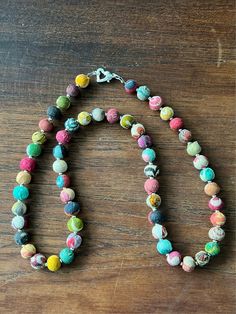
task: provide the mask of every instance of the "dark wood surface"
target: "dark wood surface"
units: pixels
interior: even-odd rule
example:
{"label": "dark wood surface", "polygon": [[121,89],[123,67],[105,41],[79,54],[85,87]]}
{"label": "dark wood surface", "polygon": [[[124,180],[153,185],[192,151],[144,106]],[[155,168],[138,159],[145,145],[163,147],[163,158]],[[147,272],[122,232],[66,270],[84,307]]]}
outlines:
{"label": "dark wood surface", "polygon": [[[0,155],[0,208],[1,247],[0,256],[0,313],[235,313],[235,218],[235,50],[235,10],[234,1],[219,0],[209,1],[161,1],[18,1],[1,1],[0,75],[1,89],[0,122]],[[68,161],[74,187],[82,207],[82,216],[85,220],[84,239],[79,255],[71,267],[66,267],[56,274],[45,271],[34,271],[27,262],[20,257],[19,251],[12,239],[14,233],[10,226],[12,199],[11,193],[18,170],[18,164],[33,133],[37,128],[39,118],[44,117],[47,106],[55,103],[57,96],[63,94],[68,83],[73,81],[76,74],[88,72],[104,65],[127,78],[136,78],[139,83],[148,85],[154,94],[160,93],[184,120],[202,146],[217,174],[217,182],[221,185],[227,219],[226,231],[227,235],[223,242],[221,254],[206,267],[190,274],[168,266],[164,258],[157,254],[146,217],[148,210],[145,204],[143,165],[139,150],[127,131],[104,123],[86,128],[73,138]],[[208,239],[207,232],[210,227],[206,196],[202,192],[204,186],[192,166],[192,159],[185,154],[184,147],[163,121],[142,102],[124,93],[118,82],[105,85],[92,84],[91,88],[84,91],[79,101],[67,112],[66,117],[76,116],[79,111],[91,109],[98,106],[106,109],[115,106],[123,113],[131,113],[146,126],[148,132],[153,138],[161,168],[160,189],[170,237],[176,249],[191,255],[203,248]],[[51,171],[52,158],[51,151],[55,143],[52,135],[33,178],[31,203],[29,213],[33,240],[40,252],[47,254],[57,253],[65,244],[67,219],[63,213],[63,207],[58,198],[59,192],[54,183],[56,175]]]}

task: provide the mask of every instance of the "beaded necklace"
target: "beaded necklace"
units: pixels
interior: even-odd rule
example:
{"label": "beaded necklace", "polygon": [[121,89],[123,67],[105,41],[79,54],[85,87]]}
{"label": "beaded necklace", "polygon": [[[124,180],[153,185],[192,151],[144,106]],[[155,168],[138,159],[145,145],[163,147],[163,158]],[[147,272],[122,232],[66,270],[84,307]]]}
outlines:
{"label": "beaded necklace", "polygon": [[[209,160],[201,152],[201,147],[197,141],[193,141],[191,132],[184,128],[184,124],[182,119],[174,115],[174,110],[165,104],[161,96],[151,96],[150,89],[146,86],[138,86],[135,80],[125,80],[120,76],[100,68],[90,73],[76,75],[75,84],[70,84],[66,90],[66,96],[59,96],[55,106],[49,106],[47,110],[47,117],[39,120],[39,130],[32,134],[32,143],[27,146],[26,150],[27,156],[20,160],[20,171],[16,177],[17,186],[13,188],[13,197],[17,200],[12,207],[12,212],[15,216],[12,220],[12,227],[17,230],[14,236],[16,244],[21,245],[21,256],[26,259],[30,259],[31,266],[35,269],[40,269],[46,267],[53,272],[59,270],[62,264],[70,264],[74,259],[76,251],[82,243],[81,231],[84,226],[83,221],[77,216],[80,211],[80,205],[75,199],[75,192],[70,187],[70,178],[67,172],[68,166],[64,158],[68,152],[68,146],[72,135],[82,127],[89,125],[92,121],[99,122],[106,120],[109,124],[113,124],[119,121],[122,128],[131,130],[131,136],[136,140],[139,147],[142,151],[142,160],[147,163],[144,169],[144,173],[147,178],[144,184],[144,188],[147,194],[146,204],[151,209],[148,215],[148,220],[152,226],[152,235],[157,241],[156,249],[162,255],[166,255],[167,263],[171,266],[181,266],[184,271],[191,272],[197,265],[201,267],[209,263],[211,257],[219,254],[220,250],[219,241],[223,240],[225,233],[221,227],[225,224],[226,218],[220,210],[223,208],[223,202],[217,195],[220,191],[218,184],[214,182],[215,174],[213,169],[209,167]],[[54,121],[61,119],[63,112],[69,108],[74,99],[80,95],[80,88],[86,88],[94,75],[98,83],[109,82],[113,79],[119,80],[124,85],[125,91],[129,94],[135,93],[140,101],[147,101],[151,110],[159,112],[161,120],[169,122],[169,127],[177,133],[180,141],[186,145],[187,154],[193,157],[193,165],[199,172],[200,178],[205,184],[204,191],[210,198],[208,206],[213,212],[210,217],[210,221],[213,226],[208,234],[211,241],[205,244],[204,250],[199,251],[194,257],[188,256],[182,257],[180,253],[174,250],[171,243],[167,238],[167,231],[163,224],[163,215],[160,209],[161,198],[157,192],[159,188],[159,182],[156,178],[159,174],[159,168],[155,163],[156,153],[152,146],[152,139],[146,132],[145,127],[129,114],[120,115],[117,109],[111,108],[106,112],[100,108],[93,109],[91,113],[84,111],[80,112],[77,118],[68,118],[64,124],[64,128],[56,133],[57,144],[53,149],[54,162],[52,168],[57,175],[56,182],[57,187],[61,189],[60,198],[64,206],[64,212],[69,218],[66,226],[70,232],[66,240],[66,247],[61,250],[58,255],[52,255],[47,258],[42,253],[37,253],[34,245],[28,242],[31,240],[27,231],[27,220],[25,216],[27,210],[26,201],[29,196],[29,190],[27,186],[31,180],[31,173],[36,169],[36,159],[42,152],[42,146],[47,140],[47,133],[52,131],[54,127]]]}

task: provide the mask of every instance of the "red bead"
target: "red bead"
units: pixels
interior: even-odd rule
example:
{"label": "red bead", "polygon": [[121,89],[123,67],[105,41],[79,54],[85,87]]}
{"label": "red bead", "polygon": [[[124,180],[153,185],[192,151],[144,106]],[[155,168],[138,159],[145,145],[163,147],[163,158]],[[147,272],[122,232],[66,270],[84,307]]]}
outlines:
{"label": "red bead", "polygon": [[170,128],[173,130],[177,130],[183,128],[184,124],[182,119],[177,117],[176,117],[172,119],[169,123]]}
{"label": "red bead", "polygon": [[20,162],[20,168],[21,170],[25,170],[29,172],[31,172],[35,170],[36,166],[36,160],[32,158],[26,157],[24,157]]}
{"label": "red bead", "polygon": [[47,118],[43,118],[45,119],[41,119],[39,122],[39,126],[40,130],[44,131],[45,132],[51,132],[53,130],[54,126]]}

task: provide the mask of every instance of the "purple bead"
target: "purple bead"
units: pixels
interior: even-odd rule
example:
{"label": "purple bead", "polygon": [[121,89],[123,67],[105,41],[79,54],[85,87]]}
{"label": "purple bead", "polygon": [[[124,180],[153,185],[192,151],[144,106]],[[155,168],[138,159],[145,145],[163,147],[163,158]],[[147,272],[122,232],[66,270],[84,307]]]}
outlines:
{"label": "purple bead", "polygon": [[69,96],[74,97],[78,97],[80,95],[80,91],[78,87],[79,86],[77,86],[74,84],[69,84],[67,88],[66,89],[66,94]]}
{"label": "purple bead", "polygon": [[141,149],[144,149],[149,147],[152,146],[152,141],[150,136],[148,135],[142,135],[138,140],[138,144]]}

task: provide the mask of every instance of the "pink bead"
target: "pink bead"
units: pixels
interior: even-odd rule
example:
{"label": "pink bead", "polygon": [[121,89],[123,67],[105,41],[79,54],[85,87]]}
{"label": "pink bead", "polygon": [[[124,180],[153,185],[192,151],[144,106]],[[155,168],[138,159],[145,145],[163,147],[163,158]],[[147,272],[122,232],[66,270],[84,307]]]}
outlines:
{"label": "pink bead", "polygon": [[174,251],[170,252],[167,256],[167,261],[170,266],[178,266],[181,262],[181,258],[182,260],[181,254],[177,251]]}
{"label": "pink bead", "polygon": [[145,181],[144,188],[148,195],[152,194],[153,193],[157,192],[157,191],[159,188],[159,183],[156,179],[152,178],[151,178],[149,179],[148,179]]}
{"label": "pink bead", "polygon": [[150,136],[148,135],[143,135],[138,139],[137,143],[138,141],[138,146],[142,149],[148,148],[148,147],[152,146],[152,140]]}
{"label": "pink bead", "polygon": [[150,109],[155,111],[160,109],[162,106],[164,102],[162,97],[160,96],[154,96],[150,98],[149,101],[149,107]]}
{"label": "pink bead", "polygon": [[36,160],[32,158],[26,157],[24,157],[20,162],[20,168],[21,170],[25,170],[29,172],[31,172],[35,170],[36,166]]}
{"label": "pink bead", "polygon": [[172,119],[169,123],[170,128],[173,130],[178,130],[182,128],[183,128],[183,126],[184,124],[182,119],[177,117],[176,117]]}
{"label": "pink bead", "polygon": [[212,210],[214,211],[217,210],[221,210],[223,208],[224,204],[221,198],[214,196],[216,197],[212,197],[208,203],[208,207]]}
{"label": "pink bead", "polygon": [[68,202],[73,200],[75,198],[75,194],[74,190],[73,190],[70,188],[63,188],[63,189],[60,193],[60,198],[63,203],[68,203]]}
{"label": "pink bead", "polygon": [[120,115],[117,109],[113,108],[112,108],[108,110],[106,114],[107,121],[112,124],[117,123],[115,122],[119,121],[120,117]]}
{"label": "pink bead", "polygon": [[53,130],[54,126],[47,118],[43,118],[45,119],[41,119],[39,122],[39,126],[40,130],[44,131],[45,132],[51,132]]}
{"label": "pink bead", "polygon": [[62,131],[58,131],[56,134],[56,138],[58,142],[59,143],[63,144],[67,144],[69,143],[71,139],[71,135],[65,130],[60,130]]}

